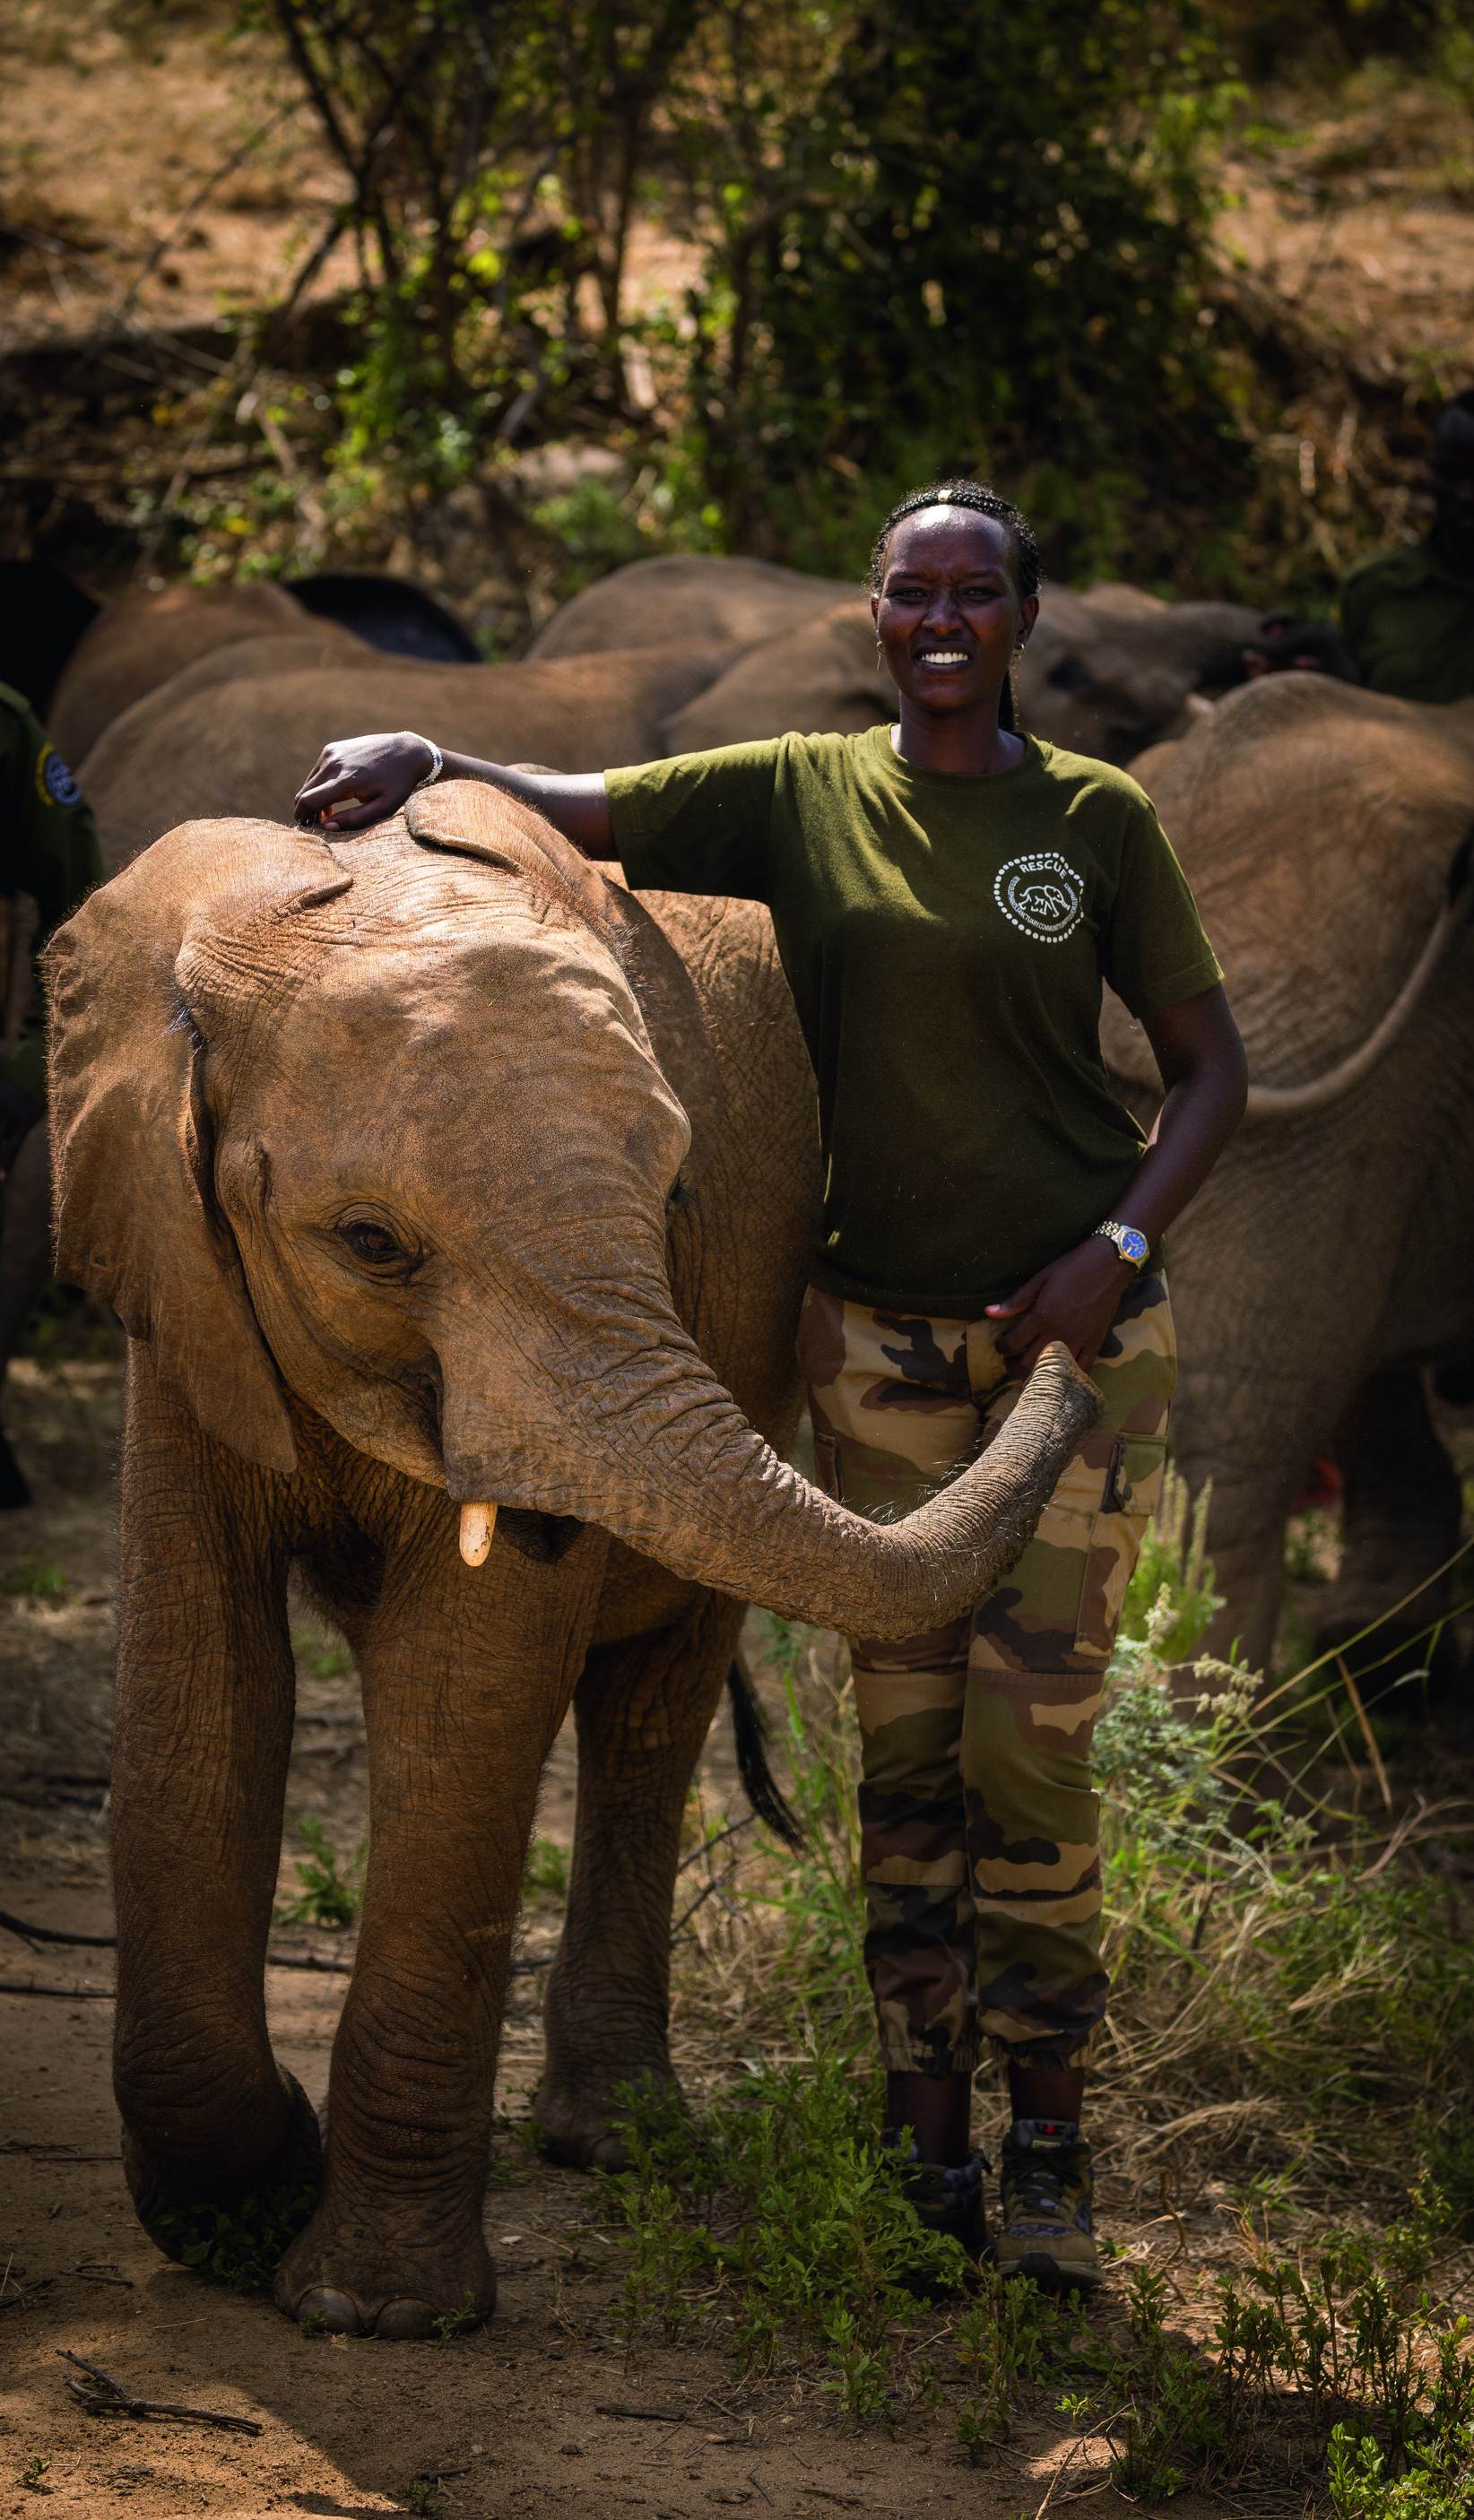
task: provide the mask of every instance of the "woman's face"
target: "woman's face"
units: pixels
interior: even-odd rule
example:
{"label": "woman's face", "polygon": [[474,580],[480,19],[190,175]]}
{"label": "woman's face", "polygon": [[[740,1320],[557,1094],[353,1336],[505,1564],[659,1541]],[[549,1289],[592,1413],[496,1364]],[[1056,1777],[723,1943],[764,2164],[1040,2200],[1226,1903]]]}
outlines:
{"label": "woman's face", "polygon": [[903,698],[932,714],[951,715],[994,708],[1015,648],[1031,631],[1038,612],[1038,597],[1019,598],[1012,536],[1001,521],[965,509],[940,506],[919,511],[895,528],[888,547],[881,593],[871,599],[877,633],[890,672]]}

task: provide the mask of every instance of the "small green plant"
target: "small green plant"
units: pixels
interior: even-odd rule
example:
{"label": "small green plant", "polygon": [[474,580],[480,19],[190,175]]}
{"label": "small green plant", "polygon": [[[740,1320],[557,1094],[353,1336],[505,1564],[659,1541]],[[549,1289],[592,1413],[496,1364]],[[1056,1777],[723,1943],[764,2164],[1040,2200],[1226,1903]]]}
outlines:
{"label": "small green plant", "polygon": [[298,1833],[309,1853],[293,1865],[301,1887],[300,1895],[287,1906],[274,1911],[273,1921],[278,1926],[306,1924],[340,1931],[353,1923],[363,1900],[362,1875],[368,1848],[361,1846],[343,1872],[336,1853],[328,1840],[321,1821],[311,1814],[298,1821]]}
{"label": "small green plant", "polygon": [[[1193,1504],[1184,1478],[1169,1463],[1165,1468],[1159,1502],[1148,1526],[1139,1559],[1127,1586],[1118,1633],[1124,1642],[1146,1642],[1149,1623],[1157,1613],[1152,1648],[1162,1663],[1181,1663],[1190,1658],[1223,1599],[1214,1590],[1214,1569],[1204,1554],[1213,1482],[1207,1481]],[[1164,1598],[1172,1611],[1170,1622],[1160,1618]]]}
{"label": "small green plant", "polygon": [[412,2514],[419,2515],[432,2514],[440,2498],[440,2489],[438,2481],[428,2478],[417,2477],[407,2489],[407,2507]]}
{"label": "small green plant", "polygon": [[1183,2488],[1190,2476],[1206,2478],[1217,2471],[1228,2449],[1218,2375],[1212,2363],[1195,2352],[1173,2345],[1166,2334],[1167,2278],[1162,2273],[1137,2268],[1128,2281],[1128,2328],[1139,2355],[1135,2362],[1112,2362],[1105,2372],[1107,2393],[1121,2400],[1114,2431],[1122,2446],[1113,2451],[1109,2475],[1119,2490],[1150,2503],[1169,2498]]}
{"label": "small green plant", "polygon": [[318,2189],[277,2185],[250,2192],[228,2208],[206,2205],[173,2208],[159,2217],[159,2228],[176,2247],[179,2260],[205,2279],[242,2292],[269,2289],[282,2257],[317,2208]]}
{"label": "small green plant", "polygon": [[20,2479],[22,2486],[33,2491],[43,2491],[41,2481],[48,2472],[51,2464],[49,2459],[36,2455],[26,2460],[21,2472]]}
{"label": "small green plant", "polygon": [[993,2269],[981,2272],[976,2296],[957,2322],[955,2348],[958,2360],[969,2379],[972,2391],[958,2422],[957,2439],[973,2465],[1011,2435],[1013,2402],[1021,2392],[1037,2390],[1048,2364],[1066,2351],[1074,2324],[1073,2315],[1027,2283],[1005,2282]]}
{"label": "small green plant", "polygon": [[523,1873],[523,1897],[545,1894],[564,1900],[568,1890],[571,1863],[570,1850],[552,1839],[539,1836],[529,1846]]}
{"label": "small green plant", "polygon": [[33,1555],[11,1566],[0,1579],[0,1593],[7,1597],[61,1603],[67,1598],[67,1580],[59,1566]]}
{"label": "small green plant", "polygon": [[437,2342],[448,2343],[476,2326],[480,2319],[472,2291],[468,2287],[464,2292],[461,2305],[453,2311],[441,2315],[433,2321]]}
{"label": "small green plant", "polygon": [[319,2310],[309,2314],[298,2321],[300,2333],[309,2337],[319,2337],[329,2332],[329,2323],[327,2312]]}
{"label": "small green plant", "polygon": [[1284,1556],[1285,1579],[1293,1583],[1323,1585],[1331,1581],[1336,1561],[1338,1536],[1335,1527],[1324,1514],[1312,1508],[1294,1518],[1287,1530]]}
{"label": "small green plant", "polygon": [[711,2120],[693,2122],[671,2086],[622,2087],[615,2124],[634,2166],[604,2182],[630,2253],[615,2326],[628,2348],[652,2318],[669,2344],[696,2331],[720,2303],[740,2372],[769,2369],[779,2350],[829,2366],[825,2385],[850,2413],[887,2413],[894,2386],[894,2336],[916,2322],[939,2296],[963,2289],[974,2272],[955,2241],[926,2232],[902,2195],[875,2134],[878,2094],[855,2075],[849,2055],[816,2046],[798,2062],[756,2066]]}
{"label": "small green plant", "polygon": [[1438,2123],[1425,2123],[1420,2130],[1420,2148],[1426,2171],[1447,2203],[1449,2230],[1465,2239],[1474,2231],[1474,2123],[1461,2108]]}

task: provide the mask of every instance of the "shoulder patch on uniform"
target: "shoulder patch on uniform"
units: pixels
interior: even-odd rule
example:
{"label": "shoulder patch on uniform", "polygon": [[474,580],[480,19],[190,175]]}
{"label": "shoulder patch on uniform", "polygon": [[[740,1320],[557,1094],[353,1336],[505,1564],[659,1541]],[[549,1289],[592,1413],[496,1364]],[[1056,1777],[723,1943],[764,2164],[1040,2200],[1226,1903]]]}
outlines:
{"label": "shoulder patch on uniform", "polygon": [[67,808],[81,801],[81,792],[69,769],[54,746],[47,744],[39,755],[36,764],[36,786],[42,801]]}

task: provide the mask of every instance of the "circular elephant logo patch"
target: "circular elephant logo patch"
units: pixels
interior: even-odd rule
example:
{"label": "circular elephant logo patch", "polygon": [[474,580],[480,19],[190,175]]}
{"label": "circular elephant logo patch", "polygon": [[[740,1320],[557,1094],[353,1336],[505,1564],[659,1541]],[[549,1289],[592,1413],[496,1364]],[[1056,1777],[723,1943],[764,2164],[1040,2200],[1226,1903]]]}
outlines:
{"label": "circular elephant logo patch", "polygon": [[1079,923],[1083,908],[1083,889],[1080,878],[1066,860],[1055,852],[1018,857],[1003,866],[995,879],[995,898],[1004,915],[1020,931],[1040,941],[1054,943],[1066,941]]}
{"label": "circular elephant logo patch", "polygon": [[70,806],[80,801],[80,790],[68,767],[54,747],[48,746],[41,756],[37,766],[38,785],[49,801],[60,806]]}

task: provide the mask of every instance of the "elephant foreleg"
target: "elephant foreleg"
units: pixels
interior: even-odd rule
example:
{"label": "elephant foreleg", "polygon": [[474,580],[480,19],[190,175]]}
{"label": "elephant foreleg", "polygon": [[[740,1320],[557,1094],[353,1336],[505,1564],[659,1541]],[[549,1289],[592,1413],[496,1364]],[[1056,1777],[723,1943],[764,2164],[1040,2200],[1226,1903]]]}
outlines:
{"label": "elephant foreleg", "polygon": [[593,1647],[575,1695],[579,1763],[576,1836],[565,1926],[545,2001],[546,2070],[535,2112],[545,2148],[553,2158],[583,2167],[618,2165],[623,2149],[607,2126],[616,2086],[645,2078],[671,2079],[668,2027],[671,1916],[685,1800],[737,1644],[744,1606],[722,1596],[704,1594],[685,1616],[660,1635]]}
{"label": "elephant foreleg", "polygon": [[293,1718],[294,1680],[286,1616],[288,1482],[221,1451],[159,1393],[147,1348],[131,1348],[123,1478],[121,1603],[112,1820],[119,1937],[114,2073],[128,2182],[144,2227],[177,2255],[178,2242],[159,2230],[159,2216],[177,2204],[229,2201],[263,2183],[315,2183],[320,2172],[316,2122],[299,2089],[276,2067],[266,2027],[263,1979]]}
{"label": "elephant foreleg", "polygon": [[481,2229],[503,1999],[541,1766],[569,1699],[590,1628],[607,1544],[602,1532],[587,1529],[555,1567],[528,1564],[500,1538],[482,1568],[466,1567],[457,1550],[458,1509],[443,1496],[423,1490],[387,1558],[382,1590],[363,1645],[361,1667],[371,1768],[370,1854],[354,1975],[335,2045],[329,2093],[326,2186],[316,2216],[283,2260],[275,2286],[279,2305],[296,2318],[319,2315],[331,2328],[403,2338],[428,2336],[438,2316],[491,2312],[496,2280]]}

